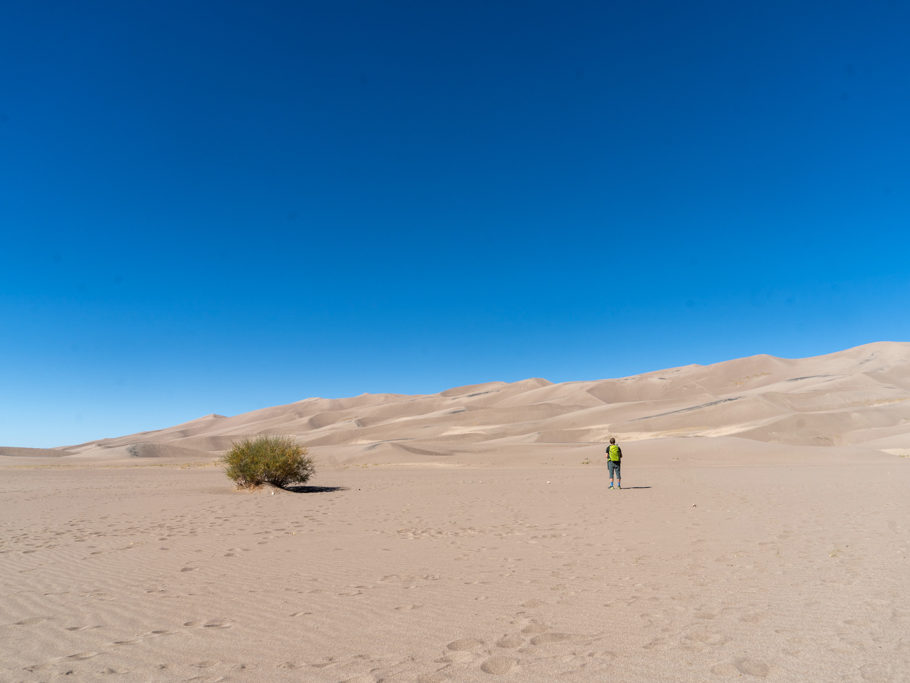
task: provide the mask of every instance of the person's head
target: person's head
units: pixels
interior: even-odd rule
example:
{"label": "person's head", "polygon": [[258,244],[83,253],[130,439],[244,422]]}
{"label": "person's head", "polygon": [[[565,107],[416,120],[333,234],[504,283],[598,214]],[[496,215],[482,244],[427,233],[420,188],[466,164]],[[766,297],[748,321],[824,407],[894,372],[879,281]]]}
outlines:
{"label": "person's head", "polygon": [[610,443],[611,445],[615,445],[616,441],[615,442],[615,438],[611,437],[610,439]]}

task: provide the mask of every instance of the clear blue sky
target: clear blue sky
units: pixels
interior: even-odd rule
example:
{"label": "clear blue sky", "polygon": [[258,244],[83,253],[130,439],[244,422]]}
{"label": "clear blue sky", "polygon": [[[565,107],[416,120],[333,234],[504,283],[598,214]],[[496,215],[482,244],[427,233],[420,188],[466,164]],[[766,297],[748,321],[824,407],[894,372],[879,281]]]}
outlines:
{"label": "clear blue sky", "polygon": [[553,381],[595,379],[763,353],[792,357],[821,354],[872,341],[910,339],[910,5],[902,2],[430,2],[21,2],[4,2],[0,33],[0,445],[54,446],[168,426],[209,413],[233,414],[314,396],[335,397],[370,392],[430,393],[463,384],[541,376]]}

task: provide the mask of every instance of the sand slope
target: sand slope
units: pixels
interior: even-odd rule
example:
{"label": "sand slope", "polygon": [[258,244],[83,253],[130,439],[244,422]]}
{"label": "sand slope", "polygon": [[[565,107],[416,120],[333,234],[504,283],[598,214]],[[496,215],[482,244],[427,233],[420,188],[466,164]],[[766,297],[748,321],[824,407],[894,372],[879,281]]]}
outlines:
{"label": "sand slope", "polygon": [[588,445],[615,435],[624,441],[682,436],[693,437],[724,436],[791,445],[840,446],[858,445],[893,450],[910,446],[910,343],[875,343],[824,356],[791,360],[762,355],[705,366],[691,365],[626,378],[553,384],[538,378],[509,384],[500,382],[456,388],[432,395],[368,395],[339,399],[313,398],[230,417],[210,415],[174,427],[58,449],[57,454],[82,458],[214,457],[240,438],[261,433],[289,434],[336,462],[430,461],[438,458],[501,454],[518,445],[524,453],[534,452],[535,446]]}
{"label": "sand slope", "polygon": [[[367,395],[344,399],[312,399],[232,417],[209,416],[167,429],[58,450],[0,449],[0,489],[0,680],[380,681],[910,681],[910,456],[910,344],[874,344],[818,358],[790,360],[759,356],[704,367],[690,366],[614,380],[552,384],[539,379],[456,388],[431,396]],[[235,439],[264,431],[294,434],[313,446],[318,476],[294,491],[235,492],[214,458]],[[608,491],[602,439],[616,433],[624,446],[623,490]]]}

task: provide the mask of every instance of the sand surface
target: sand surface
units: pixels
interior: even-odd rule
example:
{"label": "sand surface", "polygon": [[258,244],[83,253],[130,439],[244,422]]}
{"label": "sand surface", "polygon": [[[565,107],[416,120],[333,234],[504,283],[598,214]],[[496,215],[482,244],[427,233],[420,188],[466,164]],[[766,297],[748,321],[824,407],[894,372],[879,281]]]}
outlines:
{"label": "sand surface", "polygon": [[701,443],[680,440],[627,447],[625,491],[608,491],[599,451],[591,453],[591,464],[545,457],[530,466],[361,466],[321,470],[309,491],[235,493],[218,467],[141,466],[119,467],[20,466],[3,468],[0,510],[0,680],[45,680],[74,674],[78,680],[112,677],[124,680],[532,680],[698,681],[731,679],[884,681],[910,679],[910,460],[886,454],[858,456],[829,449],[766,453],[727,452],[724,440]]}
{"label": "sand surface", "polygon": [[[622,379],[552,384],[544,380],[477,385],[424,396],[367,395],[346,399],[311,399],[232,417],[208,416],[176,427],[56,449],[0,448],[0,680],[146,680],[469,681],[714,681],[908,681],[910,673],[910,344],[881,343],[810,359],[747,358],[709,366],[688,366]],[[318,468],[310,488],[236,492],[215,460],[233,440],[263,432],[291,434],[310,447]],[[624,448],[624,491],[608,491],[602,441],[615,433]]]}

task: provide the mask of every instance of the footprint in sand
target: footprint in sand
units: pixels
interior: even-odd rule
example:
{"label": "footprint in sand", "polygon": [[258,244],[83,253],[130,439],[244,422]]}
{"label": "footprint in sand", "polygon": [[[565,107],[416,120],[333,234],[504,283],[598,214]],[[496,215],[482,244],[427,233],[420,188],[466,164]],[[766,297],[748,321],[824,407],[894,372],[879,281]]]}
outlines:
{"label": "footprint in sand", "polygon": [[764,678],[768,675],[769,669],[768,665],[759,660],[742,657],[715,665],[710,671],[716,675],[726,678],[749,676]]}
{"label": "footprint in sand", "polygon": [[84,652],[72,654],[66,657],[68,659],[80,661],[89,659],[97,656],[101,653],[95,652]]}
{"label": "footprint in sand", "polygon": [[531,622],[520,631],[525,634],[535,634],[544,633],[548,631],[549,627],[544,624],[534,621]]}
{"label": "footprint in sand", "polygon": [[484,646],[483,641],[473,638],[463,638],[451,642],[446,646],[449,653],[441,658],[433,661],[440,663],[451,663],[466,664],[474,662],[476,657],[475,651]]}
{"label": "footprint in sand", "polygon": [[503,675],[510,672],[516,663],[516,659],[500,655],[495,655],[488,658],[482,663],[480,667],[483,672],[494,675]]}
{"label": "footprint in sand", "polygon": [[300,669],[305,665],[295,663],[290,661],[286,661],[276,666],[278,669],[290,671]]}
{"label": "footprint in sand", "polygon": [[220,620],[210,620],[203,624],[203,628],[207,628],[224,629],[231,628],[232,624],[228,622]]}
{"label": "footprint in sand", "polygon": [[39,623],[46,621],[51,620],[51,617],[31,617],[15,622],[14,625],[20,626],[31,625]]}
{"label": "footprint in sand", "polygon": [[465,638],[453,641],[447,644],[447,649],[455,651],[469,651],[483,646],[483,641],[473,638]]}
{"label": "footprint in sand", "polygon": [[[191,620],[183,623],[183,627],[196,627],[209,628],[224,629],[232,627],[232,623],[226,620],[220,619],[211,619],[206,621],[196,620]],[[153,631],[154,634],[164,634],[169,632],[163,631]]]}
{"label": "footprint in sand", "polygon": [[769,672],[769,666],[762,661],[748,658],[737,658],[734,662],[734,666],[740,673],[763,678],[767,676]]}
{"label": "footprint in sand", "polygon": [[523,638],[515,634],[506,634],[495,643],[498,647],[510,649],[520,647],[524,642]]}
{"label": "footprint in sand", "polygon": [[208,660],[198,662],[194,663],[191,666],[202,669],[206,668],[210,668],[217,665],[219,662]]}
{"label": "footprint in sand", "polygon": [[662,638],[655,638],[650,641],[641,647],[644,649],[651,649],[661,645],[666,641]]}
{"label": "footprint in sand", "polygon": [[434,672],[426,674],[422,674],[417,677],[417,683],[444,683],[452,679],[440,672]]}
{"label": "footprint in sand", "polygon": [[728,638],[721,633],[704,630],[695,630],[684,634],[681,639],[680,644],[683,648],[701,650],[710,647],[717,647],[727,642]]}
{"label": "footprint in sand", "polygon": [[542,633],[530,639],[531,644],[536,646],[550,643],[566,641],[575,638],[572,634],[553,632],[551,633]]}
{"label": "footprint in sand", "polygon": [[336,665],[337,663],[334,657],[327,657],[324,661],[311,663],[309,666],[313,668],[320,669],[325,669]]}

